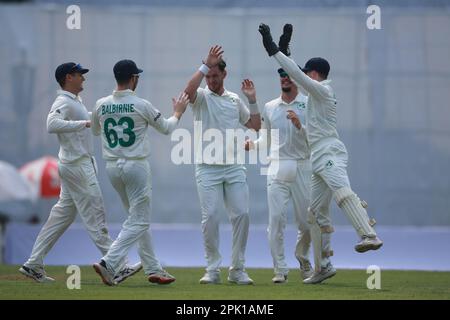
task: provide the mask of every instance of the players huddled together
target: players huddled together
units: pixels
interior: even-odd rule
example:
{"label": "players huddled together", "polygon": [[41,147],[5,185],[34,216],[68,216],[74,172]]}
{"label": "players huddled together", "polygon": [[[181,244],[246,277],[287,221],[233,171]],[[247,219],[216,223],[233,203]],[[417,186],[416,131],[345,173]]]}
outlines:
{"label": "players huddled together", "polygon": [[[142,70],[131,60],[121,60],[114,65],[113,71],[117,86],[112,94],[98,100],[93,111],[88,112],[79,95],[83,88],[84,76],[89,70],[76,63],[63,63],[56,68],[55,77],[61,87],[47,117],[48,133],[56,133],[60,144],[58,168],[61,181],[61,192],[35,242],[30,257],[18,271],[38,282],[54,282],[44,271],[44,258],[79,213],[89,235],[103,256],[93,267],[105,285],[114,286],[143,269],[148,281],[162,285],[174,282],[176,278],[163,269],[154,252],[151,235],[149,231],[152,199],[151,169],[148,160],[150,153],[150,143],[147,130],[149,126],[166,136],[176,129],[185,110],[190,104],[194,120],[202,123],[202,131],[217,129],[225,135],[226,130],[236,130],[243,126],[256,131],[267,129],[268,135],[262,135],[254,141],[248,139],[242,147],[247,151],[259,148],[268,148],[270,162],[267,186],[269,224],[268,229],[269,247],[273,259],[274,283],[287,282],[289,270],[285,260],[283,236],[286,224],[288,203],[292,199],[298,236],[295,251],[301,277],[304,284],[317,284],[335,275],[336,271],[332,264],[331,234],[334,230],[330,216],[330,207],[333,196],[359,236],[359,242],[354,246],[357,252],[379,249],[383,244],[373,227],[376,222],[367,215],[367,202],[360,200],[351,187],[347,172],[347,151],[337,132],[337,103],[329,76],[330,66],[327,60],[317,57],[309,59],[302,69],[290,56],[290,43],[293,30],[292,25],[286,23],[277,45],[273,40],[269,26],[260,23],[259,30],[266,53],[279,64],[280,96],[260,107],[257,102],[255,85],[251,79],[243,79],[241,89],[248,103],[244,102],[238,95],[225,89],[224,83],[227,73],[222,47],[218,45],[211,47],[206,57],[187,83],[186,88],[172,101],[173,113],[168,119],[150,102],[137,96],[135,92]],[[222,203],[226,207],[232,229],[232,254],[227,281],[245,286],[254,283],[245,269],[245,253],[249,230],[249,189],[244,165],[200,156],[194,169],[201,210],[201,221],[206,263],[205,273],[199,280],[200,284],[218,284],[222,282],[220,277],[221,255],[219,251],[219,214]],[[117,238],[113,241],[108,234],[105,208],[97,178],[97,165],[94,158],[91,133],[101,137],[103,155],[109,180],[121,199],[127,217]],[[129,264],[127,258],[129,250],[136,243],[141,262]],[[313,247],[314,267],[308,256]],[[206,87],[201,87],[204,78]]]}

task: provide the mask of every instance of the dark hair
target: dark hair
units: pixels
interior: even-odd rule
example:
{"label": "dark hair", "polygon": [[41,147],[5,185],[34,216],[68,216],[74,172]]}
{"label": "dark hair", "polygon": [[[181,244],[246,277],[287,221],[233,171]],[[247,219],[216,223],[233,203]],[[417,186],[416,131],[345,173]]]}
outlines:
{"label": "dark hair", "polygon": [[327,60],[323,58],[319,57],[316,57],[309,59],[306,63],[304,68],[301,68],[303,72],[307,73],[310,71],[316,71],[323,80],[327,79],[330,70],[330,66]]}
{"label": "dark hair", "polygon": [[323,74],[325,73],[319,72],[317,71],[322,80],[326,80],[328,76],[328,74]]}
{"label": "dark hair", "polygon": [[66,80],[66,76],[63,77],[58,79],[57,80],[57,81],[61,88],[63,88],[65,84]]}
{"label": "dark hair", "polygon": [[218,64],[218,66],[219,70],[223,72],[224,71],[225,71],[226,66],[226,62],[221,58]]}
{"label": "dark hair", "polygon": [[118,76],[120,75],[115,75],[115,77],[117,84],[121,85],[125,85],[129,83],[129,82],[133,76],[134,75],[124,75]]}

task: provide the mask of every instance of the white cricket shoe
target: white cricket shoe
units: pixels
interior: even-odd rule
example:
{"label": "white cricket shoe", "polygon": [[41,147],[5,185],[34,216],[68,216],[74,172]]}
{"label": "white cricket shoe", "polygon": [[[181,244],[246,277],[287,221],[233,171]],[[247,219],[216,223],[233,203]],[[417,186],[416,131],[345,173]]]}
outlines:
{"label": "white cricket shoe", "polygon": [[127,265],[114,277],[114,281],[117,285],[118,284],[122,282],[128,278],[132,276],[138,272],[142,269],[142,265],[141,262],[139,262],[133,265]]}
{"label": "white cricket shoe", "polygon": [[165,270],[162,269],[157,272],[156,272],[149,274],[148,279],[149,282],[163,285],[172,283],[173,282],[177,279]]}
{"label": "white cricket shoe", "polygon": [[26,276],[33,279],[37,282],[42,283],[50,283],[55,281],[56,280],[46,275],[45,271],[42,267],[38,268],[32,268],[24,265],[19,269],[19,273],[20,272]]}
{"label": "white cricket shoe", "polygon": [[229,272],[228,278],[228,282],[237,284],[242,285],[251,285],[254,283],[253,281],[244,270],[233,270]]}
{"label": "white cricket shoe", "polygon": [[221,283],[220,274],[219,272],[206,272],[202,278],[199,281],[200,284],[219,284]]}
{"label": "white cricket shoe", "polygon": [[275,284],[282,283],[286,283],[288,280],[288,276],[284,274],[278,273],[272,278],[273,283],[277,283]]}
{"label": "white cricket shoe", "polygon": [[362,253],[371,250],[376,250],[380,248],[383,244],[383,243],[377,236],[373,237],[371,237],[363,236],[360,242],[355,245],[355,250],[360,253]]}
{"label": "white cricket shoe", "polygon": [[304,284],[317,284],[323,282],[323,281],[332,277],[336,274],[336,270],[331,263],[328,263],[326,267],[322,267],[320,272],[314,272],[312,276],[304,280],[303,281]]}
{"label": "white cricket shoe", "polygon": [[303,280],[304,280],[312,276],[313,274],[313,269],[310,262],[306,260],[307,261],[304,261],[300,262],[300,275]]}
{"label": "white cricket shoe", "polygon": [[114,280],[114,276],[107,268],[106,264],[104,260],[100,260],[102,261],[99,263],[95,263],[93,266],[93,267],[96,272],[101,278],[104,284],[108,285],[109,286],[113,286],[117,283]]}

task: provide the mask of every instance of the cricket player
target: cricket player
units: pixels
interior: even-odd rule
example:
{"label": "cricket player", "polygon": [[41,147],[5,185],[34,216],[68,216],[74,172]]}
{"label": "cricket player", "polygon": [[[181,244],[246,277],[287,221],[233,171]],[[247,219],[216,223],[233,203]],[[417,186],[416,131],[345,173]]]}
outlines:
{"label": "cricket player", "polygon": [[[309,250],[311,242],[311,237],[309,225],[307,221],[307,211],[310,200],[310,186],[311,174],[310,151],[307,139],[306,130],[303,125],[306,111],[306,96],[300,94],[296,85],[281,67],[278,71],[282,91],[281,96],[267,103],[262,111],[262,128],[267,130],[268,134],[262,134],[257,141],[246,140],[245,150],[250,150],[258,147],[270,150],[269,158],[271,163],[267,177],[267,193],[269,213],[269,222],[268,233],[270,248],[272,255],[275,275],[272,280],[275,284],[287,282],[289,269],[285,261],[284,248],[284,232],[287,220],[287,208],[289,200],[293,200],[295,222],[298,229],[298,234],[295,255],[300,265],[300,271],[302,279],[310,277],[313,271],[309,259]],[[276,131],[277,135],[273,135]]]}
{"label": "cricket player", "polygon": [[[206,59],[189,81],[185,91],[188,94],[194,116],[195,126],[200,126],[199,133],[195,138],[195,145],[196,179],[201,208],[202,220],[202,230],[207,263],[206,272],[200,280],[200,284],[216,284],[221,282],[220,273],[221,256],[219,252],[219,220],[218,213],[224,201],[232,226],[232,256],[228,279],[229,282],[245,285],[254,283],[244,268],[246,247],[249,227],[249,192],[246,180],[246,170],[243,164],[238,164],[236,148],[230,152],[229,143],[234,146],[234,141],[225,141],[227,130],[235,131],[242,126],[259,131],[261,125],[261,121],[253,82],[246,78],[242,83],[242,90],[249,103],[250,111],[237,94],[224,89],[224,80],[227,75],[226,64],[222,57],[223,52],[221,46],[214,46],[210,50]],[[223,148],[215,151],[222,157],[209,157],[202,150],[203,137],[214,131],[220,133],[224,140]],[[198,88],[205,77],[207,86],[204,88]]]}
{"label": "cricket player", "polygon": [[[112,243],[112,239],[109,236],[105,216],[105,210],[101,192],[97,179],[97,170],[93,152],[91,133],[89,129],[91,123],[89,113],[83,104],[79,94],[83,89],[84,76],[89,70],[84,68],[79,64],[71,62],[59,65],[55,72],[55,78],[61,88],[47,118],[47,132],[57,134],[60,145],[58,167],[61,184],[61,190],[58,202],[53,206],[48,219],[41,230],[34,244],[30,258],[18,271],[38,282],[53,282],[54,279],[46,275],[43,260],[59,238],[72,223],[78,211],[91,239],[102,253],[106,254]],[[115,279],[116,282],[120,282],[139,271],[142,267],[140,263],[133,266],[125,266],[126,261],[124,256],[119,265],[120,271]]]}
{"label": "cricket player", "polygon": [[[378,237],[373,227],[374,221],[369,218],[365,208],[367,204],[359,199],[351,188],[346,169],[348,157],[345,145],[340,141],[336,126],[336,99],[328,77],[330,69],[329,63],[324,58],[313,58],[307,61],[304,68],[300,70],[295,62],[282,53],[272,39],[269,26],[262,24],[258,28],[262,36],[264,46],[269,56],[273,56],[280,65],[299,86],[308,93],[307,110],[307,126],[308,140],[310,144],[313,174],[312,179],[310,212],[309,216],[313,225],[319,226],[321,235],[314,244],[315,248],[322,248],[322,257],[321,268],[316,270],[312,277],[304,280],[304,283],[312,284],[319,283],[334,275],[336,271],[329,260],[331,253],[330,235],[333,231],[329,211],[332,196],[351,222],[361,239],[355,246],[356,252],[362,252],[379,249],[383,243]],[[287,24],[284,29],[285,37],[290,40],[293,26]]]}
{"label": "cricket player", "polygon": [[147,159],[150,153],[150,145],[147,127],[151,126],[161,133],[166,135],[172,132],[176,127],[189,102],[186,94],[182,93],[177,100],[173,99],[174,114],[168,119],[164,118],[161,113],[148,101],[138,97],[135,93],[140,73],[144,71],[139,69],[132,60],[121,60],[115,64],[113,71],[117,83],[117,87],[112,94],[97,101],[95,109],[92,114],[92,130],[95,136],[101,134],[103,157],[106,161],[106,168],[109,179],[120,197],[128,215],[117,238],[100,262],[93,265],[94,269],[100,276],[106,285],[115,285],[114,277],[120,269],[120,262],[127,254],[133,244],[137,242],[139,255],[148,281],[159,284],[168,284],[175,281],[174,277],[164,270],[155,255],[149,230],[150,225],[152,184],[150,167]]}

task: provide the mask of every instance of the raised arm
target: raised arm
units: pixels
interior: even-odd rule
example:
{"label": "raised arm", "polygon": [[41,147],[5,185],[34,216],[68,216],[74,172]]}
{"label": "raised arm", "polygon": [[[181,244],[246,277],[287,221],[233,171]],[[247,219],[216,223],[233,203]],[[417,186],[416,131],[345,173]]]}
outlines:
{"label": "raised arm", "polygon": [[271,128],[270,121],[265,111],[267,107],[265,107],[263,112],[262,115],[261,129],[259,132],[259,137],[257,140],[253,141],[249,139],[246,140],[245,143],[244,147],[246,151],[253,150],[256,146],[260,149],[264,149],[265,150],[270,149],[271,139],[270,132],[271,134]]}
{"label": "raised arm", "polygon": [[328,88],[324,86],[321,82],[312,79],[302,71],[294,61],[283,54],[282,52],[278,52],[273,56],[275,59],[291,78],[299,85],[309,94],[316,97],[326,97],[330,96]]}
{"label": "raised arm", "polygon": [[197,94],[197,90],[199,87],[204,77],[208,72],[210,68],[218,64],[222,56],[223,52],[221,46],[216,45],[210,48],[208,55],[206,59],[200,67],[193,75],[189,81],[186,88],[184,92],[188,95],[190,103],[194,103],[196,99]]}
{"label": "raised arm", "polygon": [[250,114],[250,118],[245,124],[246,127],[259,131],[261,127],[261,119],[259,110],[256,98],[256,90],[253,82],[249,79],[244,79],[241,89],[244,95],[247,97],[249,105]]}
{"label": "raised arm", "polygon": [[172,98],[173,108],[174,111],[172,116],[167,119],[161,116],[161,113],[149,103],[147,111],[148,110],[149,115],[148,118],[149,124],[155,128],[159,132],[166,135],[170,134],[176,127],[189,102],[188,95],[184,92],[182,92],[177,99]]}
{"label": "raised arm", "polygon": [[[273,56],[280,65],[294,81],[310,94],[317,97],[325,97],[329,96],[329,92],[327,88],[319,82],[311,78],[304,73],[293,60],[289,58],[282,52],[280,50],[273,40],[269,26],[262,23],[259,27],[259,31],[262,36],[263,44],[269,56]],[[292,33],[292,26],[288,27],[285,25],[283,36],[286,32],[290,33],[282,40],[280,37],[280,46],[283,45],[283,51],[290,55],[289,43]]]}

